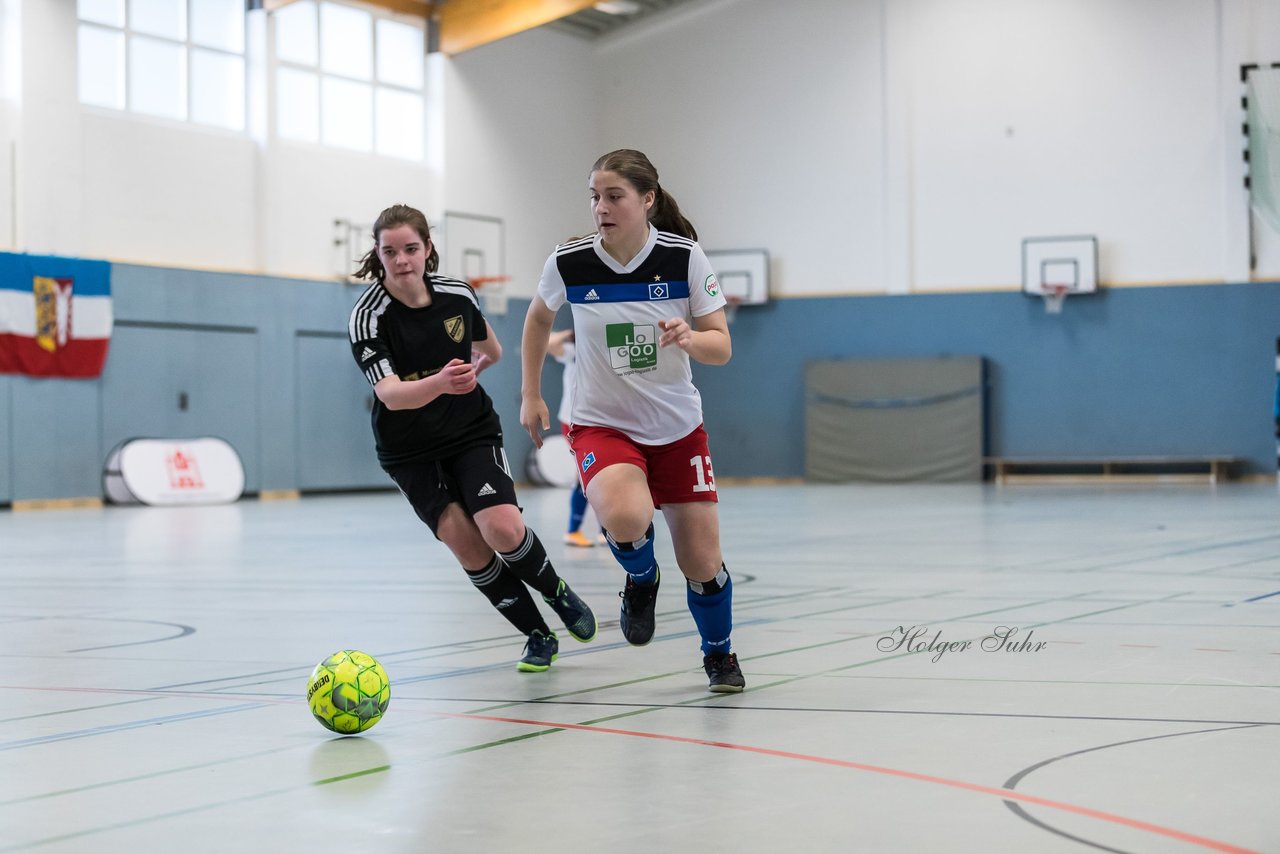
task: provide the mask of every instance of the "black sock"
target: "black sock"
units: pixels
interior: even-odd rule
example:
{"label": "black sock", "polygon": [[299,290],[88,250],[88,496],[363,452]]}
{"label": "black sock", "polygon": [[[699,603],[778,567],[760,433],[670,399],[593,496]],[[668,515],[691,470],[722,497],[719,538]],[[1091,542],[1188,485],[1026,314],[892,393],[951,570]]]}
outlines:
{"label": "black sock", "polygon": [[464,569],[471,582],[516,629],[527,636],[536,629],[550,635],[550,630],[541,615],[534,599],[520,579],[514,576],[496,554],[489,564],[481,570],[474,572]]}
{"label": "black sock", "polygon": [[537,591],[545,597],[550,598],[556,595],[560,579],[552,566],[543,546],[531,528],[526,527],[526,536],[520,545],[511,552],[498,554],[514,576]]}

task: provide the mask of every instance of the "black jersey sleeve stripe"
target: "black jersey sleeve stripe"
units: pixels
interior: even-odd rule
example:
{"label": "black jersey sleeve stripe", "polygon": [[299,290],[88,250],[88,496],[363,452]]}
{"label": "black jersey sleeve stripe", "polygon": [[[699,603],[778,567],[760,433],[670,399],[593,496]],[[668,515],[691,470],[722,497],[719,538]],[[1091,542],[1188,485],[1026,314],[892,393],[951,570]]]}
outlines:
{"label": "black jersey sleeve stripe", "polygon": [[375,385],[382,379],[393,374],[390,365],[384,358],[372,364],[365,368],[364,373],[366,378],[371,385]]}
{"label": "black jersey sleeve stripe", "polygon": [[460,282],[456,283],[435,281],[433,284],[434,289],[439,292],[454,294],[467,297],[478,309],[479,306],[478,299],[473,289],[467,284]]}
{"label": "black jersey sleeve stripe", "polygon": [[348,333],[352,343],[376,337],[379,318],[389,304],[390,297],[380,285],[372,285],[361,297],[353,309],[349,323]]}
{"label": "black jersey sleeve stripe", "polygon": [[352,343],[362,339],[360,332],[364,312],[367,311],[367,303],[374,286],[370,286],[361,295],[353,307],[349,318],[348,331],[349,338]]}
{"label": "black jersey sleeve stripe", "polygon": [[433,287],[439,287],[442,285],[465,288],[474,292],[474,290],[469,282],[458,278],[444,275],[431,274],[430,278]]}

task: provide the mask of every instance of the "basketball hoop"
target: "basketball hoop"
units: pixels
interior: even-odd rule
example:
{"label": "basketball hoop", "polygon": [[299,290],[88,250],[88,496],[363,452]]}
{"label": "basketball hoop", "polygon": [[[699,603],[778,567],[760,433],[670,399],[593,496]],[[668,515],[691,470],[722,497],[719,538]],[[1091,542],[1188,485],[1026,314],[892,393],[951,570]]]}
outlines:
{"label": "basketball hoop", "polygon": [[1046,284],[1042,293],[1045,305],[1045,310],[1047,314],[1060,314],[1066,297],[1069,291],[1068,286],[1063,284],[1049,285]]}
{"label": "basketball hoop", "polygon": [[496,275],[494,276],[480,276],[468,278],[468,282],[472,288],[478,292],[487,286],[500,284],[508,281],[512,278],[507,275]]}
{"label": "basketball hoop", "polygon": [[505,285],[512,277],[508,275],[469,277],[468,282],[475,291],[484,298],[484,313],[495,316],[505,316],[507,312],[507,298]]}

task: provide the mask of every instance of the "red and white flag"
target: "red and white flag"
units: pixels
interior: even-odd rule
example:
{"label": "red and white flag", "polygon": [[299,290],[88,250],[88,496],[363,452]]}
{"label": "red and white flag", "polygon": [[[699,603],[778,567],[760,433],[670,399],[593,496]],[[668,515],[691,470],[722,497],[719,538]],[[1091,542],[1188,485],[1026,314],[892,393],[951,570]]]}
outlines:
{"label": "red and white flag", "polygon": [[20,254],[0,253],[0,373],[47,377],[91,378],[100,376],[106,359],[113,321],[110,287],[110,264],[106,262]]}

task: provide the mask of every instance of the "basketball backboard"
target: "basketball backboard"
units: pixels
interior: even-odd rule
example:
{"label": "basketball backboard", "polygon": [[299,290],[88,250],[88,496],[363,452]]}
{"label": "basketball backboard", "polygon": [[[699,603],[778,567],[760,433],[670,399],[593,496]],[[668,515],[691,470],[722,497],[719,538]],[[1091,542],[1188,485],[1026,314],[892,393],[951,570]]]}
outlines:
{"label": "basketball backboard", "polygon": [[1022,286],[1025,293],[1043,298],[1046,312],[1050,314],[1060,314],[1065,298],[1070,295],[1092,293],[1097,290],[1097,242],[1095,236],[1025,237],[1022,242]]}
{"label": "basketball backboard", "polygon": [[1093,293],[1097,288],[1097,241],[1095,236],[1064,236],[1060,237],[1025,237],[1022,242],[1022,284],[1024,292],[1036,296],[1046,296],[1064,288],[1067,294]]}
{"label": "basketball backboard", "polygon": [[767,251],[762,249],[744,250],[706,250],[706,254],[715,272],[723,294],[732,302],[745,305],[759,305],[769,302],[769,260]]}
{"label": "basketball backboard", "polygon": [[506,273],[504,252],[505,236],[504,220],[497,217],[446,211],[442,223],[435,236],[440,258],[440,273],[471,282],[478,280],[488,282],[481,292],[486,313],[503,316],[506,312],[506,293],[499,279]]}

